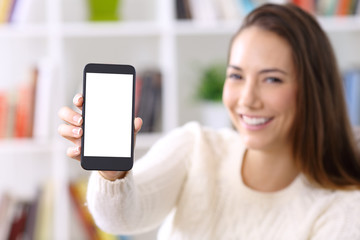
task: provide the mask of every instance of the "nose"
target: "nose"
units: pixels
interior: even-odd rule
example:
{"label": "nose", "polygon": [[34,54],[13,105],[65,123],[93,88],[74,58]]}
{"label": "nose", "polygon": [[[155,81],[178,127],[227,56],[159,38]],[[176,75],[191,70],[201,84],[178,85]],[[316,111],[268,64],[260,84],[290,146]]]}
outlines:
{"label": "nose", "polygon": [[242,106],[247,108],[256,109],[261,107],[260,90],[257,85],[256,82],[257,81],[247,80],[249,81],[245,81],[245,83],[240,90],[239,102],[238,103]]}

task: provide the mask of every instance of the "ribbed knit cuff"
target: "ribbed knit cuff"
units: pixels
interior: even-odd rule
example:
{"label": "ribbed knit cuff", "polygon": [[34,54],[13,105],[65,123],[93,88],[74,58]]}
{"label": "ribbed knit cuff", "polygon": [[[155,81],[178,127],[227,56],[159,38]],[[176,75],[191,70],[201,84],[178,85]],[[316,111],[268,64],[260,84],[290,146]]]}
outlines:
{"label": "ribbed knit cuff", "polygon": [[116,181],[111,181],[106,179],[97,171],[91,174],[89,181],[89,186],[94,187],[93,191],[96,193],[103,195],[106,195],[110,197],[115,197],[122,193],[124,193],[130,191],[133,187],[133,172],[131,171],[127,172],[124,178],[115,180]]}

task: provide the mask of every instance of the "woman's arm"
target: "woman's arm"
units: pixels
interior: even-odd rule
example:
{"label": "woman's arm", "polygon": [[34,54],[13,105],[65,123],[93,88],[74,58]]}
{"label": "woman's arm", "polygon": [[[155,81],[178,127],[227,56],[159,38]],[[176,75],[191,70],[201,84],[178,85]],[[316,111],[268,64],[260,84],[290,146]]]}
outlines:
{"label": "woman's arm", "polygon": [[91,175],[89,182],[87,197],[89,209],[99,227],[108,232],[119,234],[130,234],[142,232],[155,228],[160,225],[167,215],[176,205],[177,200],[183,184],[186,178],[187,166],[187,162],[192,156],[192,151],[194,139],[193,132],[196,124],[190,124],[180,129],[175,130],[156,143],[144,157],[136,162],[132,171],[128,172],[124,178],[113,181],[109,181],[103,178],[99,173],[95,172]]}

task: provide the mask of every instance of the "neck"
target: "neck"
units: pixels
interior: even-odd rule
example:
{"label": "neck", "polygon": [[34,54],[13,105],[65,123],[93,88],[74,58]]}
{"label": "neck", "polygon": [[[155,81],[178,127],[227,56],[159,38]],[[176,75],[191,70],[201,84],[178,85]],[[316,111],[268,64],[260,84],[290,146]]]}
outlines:
{"label": "neck", "polygon": [[283,149],[280,151],[260,151],[248,149],[244,157],[241,172],[242,170],[242,177],[245,184],[249,187],[255,190],[265,192],[271,192],[278,191],[285,188],[290,185],[299,173],[299,171],[296,167],[292,156],[291,151],[287,151]]}

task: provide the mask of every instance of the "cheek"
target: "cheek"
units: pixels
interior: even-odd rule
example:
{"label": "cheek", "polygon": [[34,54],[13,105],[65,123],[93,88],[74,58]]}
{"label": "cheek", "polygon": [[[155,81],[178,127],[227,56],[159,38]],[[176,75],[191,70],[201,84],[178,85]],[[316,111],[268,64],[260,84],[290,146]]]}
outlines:
{"label": "cheek", "polygon": [[281,93],[277,94],[277,96],[274,96],[273,100],[277,100],[273,102],[274,107],[275,106],[277,106],[278,111],[281,112],[286,113],[286,115],[292,118],[296,117],[295,116],[296,102],[296,98],[297,94],[296,91],[292,90],[290,91],[284,91]]}
{"label": "cheek", "polygon": [[229,110],[234,103],[235,102],[233,90],[231,89],[230,84],[226,81],[225,81],[223,89],[223,93],[222,98],[224,104]]}
{"label": "cheek", "polygon": [[297,94],[296,90],[292,90],[294,91],[291,91],[291,93],[285,94],[284,99],[285,97],[284,102],[285,105],[286,103],[286,107],[290,109],[293,112],[295,112],[296,102],[296,98]]}

